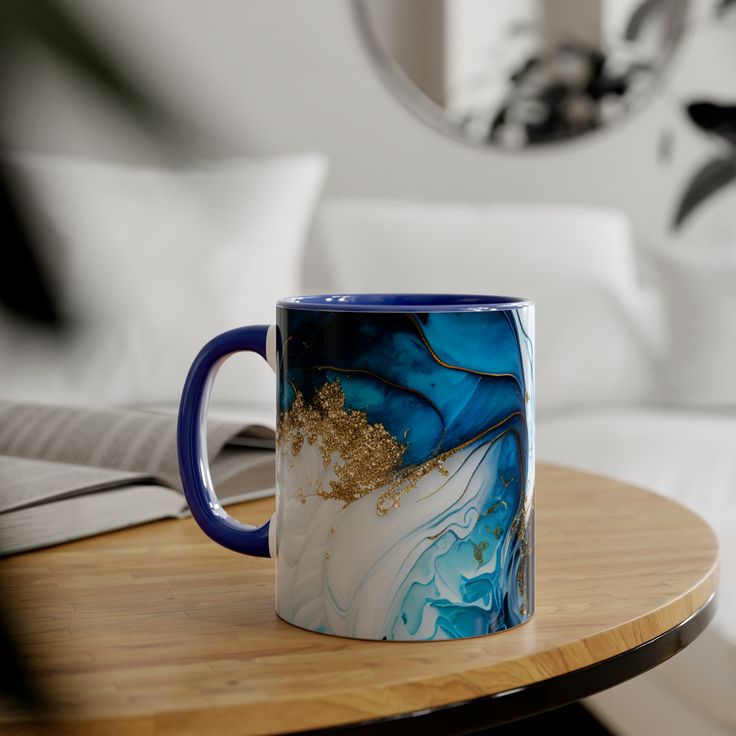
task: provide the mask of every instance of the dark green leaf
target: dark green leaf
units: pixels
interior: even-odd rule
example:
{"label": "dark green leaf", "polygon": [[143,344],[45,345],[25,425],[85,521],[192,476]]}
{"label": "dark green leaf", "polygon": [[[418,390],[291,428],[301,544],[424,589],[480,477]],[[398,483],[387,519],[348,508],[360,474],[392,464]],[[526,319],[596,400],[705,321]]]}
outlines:
{"label": "dark green leaf", "polygon": [[673,226],[676,229],[680,227],[686,219],[700,204],[719,190],[736,180],[736,155],[727,158],[711,160],[702,167],[692,179],[681,200],[674,219]]}

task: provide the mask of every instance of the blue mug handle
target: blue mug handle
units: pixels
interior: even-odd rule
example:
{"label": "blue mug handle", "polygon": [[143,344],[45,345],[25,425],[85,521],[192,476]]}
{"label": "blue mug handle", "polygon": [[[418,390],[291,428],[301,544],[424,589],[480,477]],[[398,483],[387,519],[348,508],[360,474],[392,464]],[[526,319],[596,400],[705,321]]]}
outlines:
{"label": "blue mug handle", "polygon": [[202,529],[212,540],[233,551],[260,557],[270,557],[269,537],[270,521],[258,527],[242,523],[230,516],[222,507],[215,493],[208,464],[206,436],[207,410],[212,387],[218,370],[224,361],[234,353],[244,351],[256,352],[273,365],[269,339],[269,325],[259,325],[233,329],[210,340],[197,355],[189,371],[183,390],[179,409],[177,435],[179,470],[185,496],[193,517]]}

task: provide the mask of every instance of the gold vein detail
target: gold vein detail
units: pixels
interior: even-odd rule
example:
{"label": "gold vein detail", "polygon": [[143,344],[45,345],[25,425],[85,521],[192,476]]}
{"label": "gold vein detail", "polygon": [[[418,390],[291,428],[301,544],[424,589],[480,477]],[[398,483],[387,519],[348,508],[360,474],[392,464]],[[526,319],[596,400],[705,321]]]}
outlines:
{"label": "gold vein detail", "polygon": [[518,377],[512,373],[502,372],[487,372],[448,363],[441,359],[429,342],[417,318],[413,315],[407,315],[407,318],[411,321],[424,345],[427,349],[433,359],[439,364],[446,368],[476,375],[489,377],[504,378],[512,378],[521,389],[521,383]]}
{"label": "gold vein detail", "polygon": [[332,467],[335,479],[329,481],[329,490],[320,484],[316,493],[320,498],[339,500],[346,506],[380,488],[385,487],[376,500],[377,515],[384,516],[389,510],[399,508],[401,497],[415,488],[423,476],[435,470],[447,477],[448,472],[444,464],[447,457],[459,448],[454,448],[422,463],[406,467],[401,466],[406,449],[381,423],[369,423],[365,411],[345,408],[345,395],[339,380],[325,382],[308,405],[301,392],[295,389],[295,397],[290,408],[279,415],[277,441],[280,448],[289,448],[295,457],[301,452],[305,443],[318,448],[324,468]]}
{"label": "gold vein detail", "polygon": [[[529,584],[526,573],[528,559],[533,553],[531,544],[529,519],[523,501],[510,525],[509,534],[517,536],[519,547],[519,556],[516,579],[517,588],[522,601],[520,607],[520,614],[525,617],[529,611]],[[529,514],[533,513],[533,505],[529,510]]]}
{"label": "gold vein detail", "polygon": [[315,369],[323,371],[332,371],[338,373],[366,375],[399,390],[411,393],[417,396],[429,405],[437,415],[443,427],[443,435],[444,433],[445,422],[441,411],[434,401],[423,393],[417,390],[394,382],[369,370],[360,368],[342,368],[330,365],[318,365]]}

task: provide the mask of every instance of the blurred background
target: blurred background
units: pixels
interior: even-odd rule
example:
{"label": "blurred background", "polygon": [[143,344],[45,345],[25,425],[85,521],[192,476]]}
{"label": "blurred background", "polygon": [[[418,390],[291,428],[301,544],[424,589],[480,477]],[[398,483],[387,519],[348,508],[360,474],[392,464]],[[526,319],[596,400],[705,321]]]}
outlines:
{"label": "blurred background", "polygon": [[[612,475],[668,495],[703,515],[716,529],[724,551],[721,607],[715,622],[690,649],[655,671],[593,698],[588,705],[613,733],[723,734],[736,732],[733,690],[736,685],[736,588],[728,561],[736,561],[736,99],[736,4],[727,0],[525,0],[507,4],[468,0],[321,0],[307,4],[278,0],[56,0],[0,0],[3,40],[0,69],[4,269],[0,284],[0,399],[102,406],[175,405],[195,351],[213,334],[239,324],[272,322],[277,297],[304,292],[427,291],[517,294],[537,300],[538,458]],[[272,402],[272,377],[266,367],[240,358],[229,362],[215,388],[216,407]]]}
{"label": "blurred background", "polygon": [[[490,147],[483,152],[456,144],[422,125],[395,98],[366,49],[350,3],[323,2],[316,8],[293,8],[286,4],[218,0],[211,8],[168,1],[115,3],[90,1],[68,3],[108,52],[125,61],[127,71],[179,117],[204,134],[190,154],[194,157],[278,154],[319,150],[331,159],[326,194],[464,200],[476,202],[555,200],[620,207],[631,217],[642,239],[657,240],[672,222],[672,211],[689,173],[709,151],[709,142],[684,114],[683,105],[694,98],[729,102],[735,51],[728,14],[716,15],[715,2],[688,4],[688,30],[652,84],[647,83],[647,100],[636,115],[595,135],[522,156],[509,157]],[[139,162],[151,160],[150,145],[98,92],[76,82],[53,60],[28,49],[16,58],[14,73],[4,84],[9,96],[3,123],[5,140],[17,148]],[[508,62],[518,43],[511,32],[529,17],[529,1],[513,12],[486,10],[481,23],[465,22],[474,29],[473,45],[488,74],[499,76],[509,69]],[[421,37],[422,15],[432,3],[370,3],[372,16],[382,7],[413,8],[420,22],[395,18]],[[662,167],[659,159],[663,131],[675,137],[671,166]],[[633,11],[638,3],[613,0],[592,5]],[[450,1],[450,7],[475,9],[488,4]],[[662,1],[653,5],[677,10],[682,3]],[[472,79],[475,69],[456,72]],[[535,5],[565,5],[554,1]]]}

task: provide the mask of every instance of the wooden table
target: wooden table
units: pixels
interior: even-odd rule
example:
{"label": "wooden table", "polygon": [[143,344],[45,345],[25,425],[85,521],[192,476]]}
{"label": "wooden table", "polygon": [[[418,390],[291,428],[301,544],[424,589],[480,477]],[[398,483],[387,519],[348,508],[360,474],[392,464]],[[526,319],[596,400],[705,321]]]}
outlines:
{"label": "wooden table", "polygon": [[[556,467],[541,466],[537,476],[537,610],[531,622],[513,630],[478,639],[422,643],[353,641],[310,633],[283,623],[273,612],[273,561],[232,554],[207,540],[191,520],[160,522],[3,560],[4,582],[10,585],[42,684],[56,703],[59,731],[89,734],[257,734],[352,726],[362,731],[440,733],[498,723],[576,700],[629,678],[663,661],[694,639],[711,618],[717,579],[717,541],[708,525],[676,503],[622,483]],[[233,512],[247,521],[263,521],[272,513],[272,499],[247,503]],[[11,728],[5,711],[0,731]],[[409,725],[395,716],[412,717]]]}

